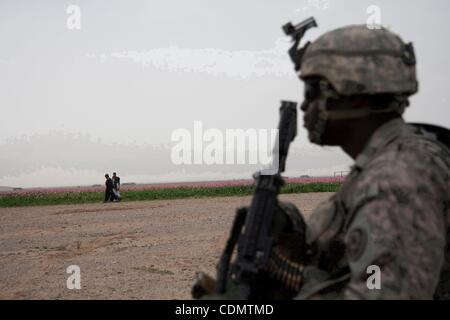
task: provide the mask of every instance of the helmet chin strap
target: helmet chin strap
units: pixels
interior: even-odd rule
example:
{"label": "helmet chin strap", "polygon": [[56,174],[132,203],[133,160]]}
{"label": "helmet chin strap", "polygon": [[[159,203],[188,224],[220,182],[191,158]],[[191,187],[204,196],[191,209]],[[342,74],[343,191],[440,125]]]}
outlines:
{"label": "helmet chin strap", "polygon": [[308,132],[308,137],[310,141],[311,142],[319,145],[323,145],[322,141],[323,135],[325,131],[326,126],[329,115],[328,111],[326,107],[326,99],[320,99],[318,102],[318,114],[313,125],[313,129]]}
{"label": "helmet chin strap", "polygon": [[401,116],[408,105],[408,101],[399,97],[392,103],[388,107],[380,108],[365,106],[355,109],[328,110],[327,105],[328,98],[336,97],[334,93],[327,94],[325,90],[325,94],[317,100],[318,108],[318,114],[312,129],[308,135],[310,142],[320,145],[324,145],[323,140],[323,135],[325,131],[327,122],[329,120],[342,120],[362,118],[374,114],[378,114],[395,112]]}
{"label": "helmet chin strap", "polygon": [[325,131],[327,122],[330,117],[329,109],[328,111],[327,106],[328,99],[333,98],[337,99],[338,97],[337,93],[333,90],[331,90],[330,86],[327,81],[321,80],[319,83],[320,96],[317,100],[318,108],[318,112],[317,117],[313,125],[313,129],[308,133],[308,137],[311,142],[319,145],[323,145],[323,135]]}

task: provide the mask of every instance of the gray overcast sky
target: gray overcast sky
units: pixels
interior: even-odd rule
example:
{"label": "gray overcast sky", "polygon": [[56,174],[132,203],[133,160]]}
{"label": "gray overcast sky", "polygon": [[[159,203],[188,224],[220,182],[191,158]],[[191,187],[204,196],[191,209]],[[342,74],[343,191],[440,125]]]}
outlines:
{"label": "gray overcast sky", "polygon": [[[31,186],[72,185],[101,183],[103,172],[117,170],[125,179],[141,182],[233,178],[247,176],[249,171],[233,172],[223,168],[213,172],[208,168],[182,169],[164,167],[171,158],[155,157],[155,149],[147,147],[169,143],[172,131],[179,128],[193,129],[193,121],[201,120],[205,128],[274,128],[277,124],[279,101],[283,99],[301,100],[302,84],[296,79],[286,52],[289,43],[281,31],[281,25],[290,20],[297,22],[313,14],[320,27],[307,33],[307,38],[313,39],[323,32],[348,24],[365,23],[368,17],[365,9],[372,4],[380,7],[382,24],[389,27],[406,41],[413,41],[418,61],[419,93],[412,97],[405,119],[450,126],[449,108],[450,92],[447,88],[450,79],[448,34],[450,30],[447,19],[450,6],[448,1],[319,0],[315,1],[235,0],[222,1],[142,0],[30,1],[0,0],[0,185]],[[334,170],[345,169],[351,162],[340,150],[311,147],[301,126],[293,147],[306,158],[288,162],[290,173],[332,174]],[[66,26],[68,5],[78,5],[81,10],[81,30],[69,30]],[[329,162],[311,161],[325,157],[334,161]]]}

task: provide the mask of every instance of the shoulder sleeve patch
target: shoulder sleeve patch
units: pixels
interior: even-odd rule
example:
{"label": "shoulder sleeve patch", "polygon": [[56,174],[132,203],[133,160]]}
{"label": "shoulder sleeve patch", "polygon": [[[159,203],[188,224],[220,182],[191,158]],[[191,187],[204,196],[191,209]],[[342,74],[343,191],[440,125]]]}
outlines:
{"label": "shoulder sleeve patch", "polygon": [[367,235],[366,231],[361,228],[357,227],[349,231],[346,238],[346,252],[349,262],[353,262],[358,260],[361,256],[365,250],[367,243]]}

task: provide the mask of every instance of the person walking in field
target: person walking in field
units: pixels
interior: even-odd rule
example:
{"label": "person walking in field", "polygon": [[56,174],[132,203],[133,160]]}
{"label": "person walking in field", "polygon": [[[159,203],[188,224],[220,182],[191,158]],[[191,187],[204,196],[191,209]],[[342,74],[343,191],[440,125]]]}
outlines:
{"label": "person walking in field", "polygon": [[120,177],[117,176],[116,172],[113,172],[112,180],[113,184],[113,193],[115,200],[119,201],[121,200],[120,189]]}
{"label": "person walking in field", "polygon": [[110,201],[112,202],[114,198],[113,188],[114,188],[113,180],[110,178],[108,173],[104,175],[106,179],[105,184],[105,194],[104,203]]}

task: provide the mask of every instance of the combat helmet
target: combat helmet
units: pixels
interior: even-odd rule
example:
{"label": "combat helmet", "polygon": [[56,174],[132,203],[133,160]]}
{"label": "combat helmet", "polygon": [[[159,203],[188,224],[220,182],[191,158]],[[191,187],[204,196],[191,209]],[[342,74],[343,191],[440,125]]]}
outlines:
{"label": "combat helmet", "polygon": [[338,94],[346,96],[367,94],[371,95],[378,94],[397,94],[408,96],[418,92],[418,83],[416,77],[416,64],[414,51],[411,43],[405,44],[399,36],[386,29],[370,29],[365,25],[354,25],[336,29],[324,34],[305,48],[301,61],[300,74],[301,79],[313,76],[319,76],[324,78],[331,84]]}

